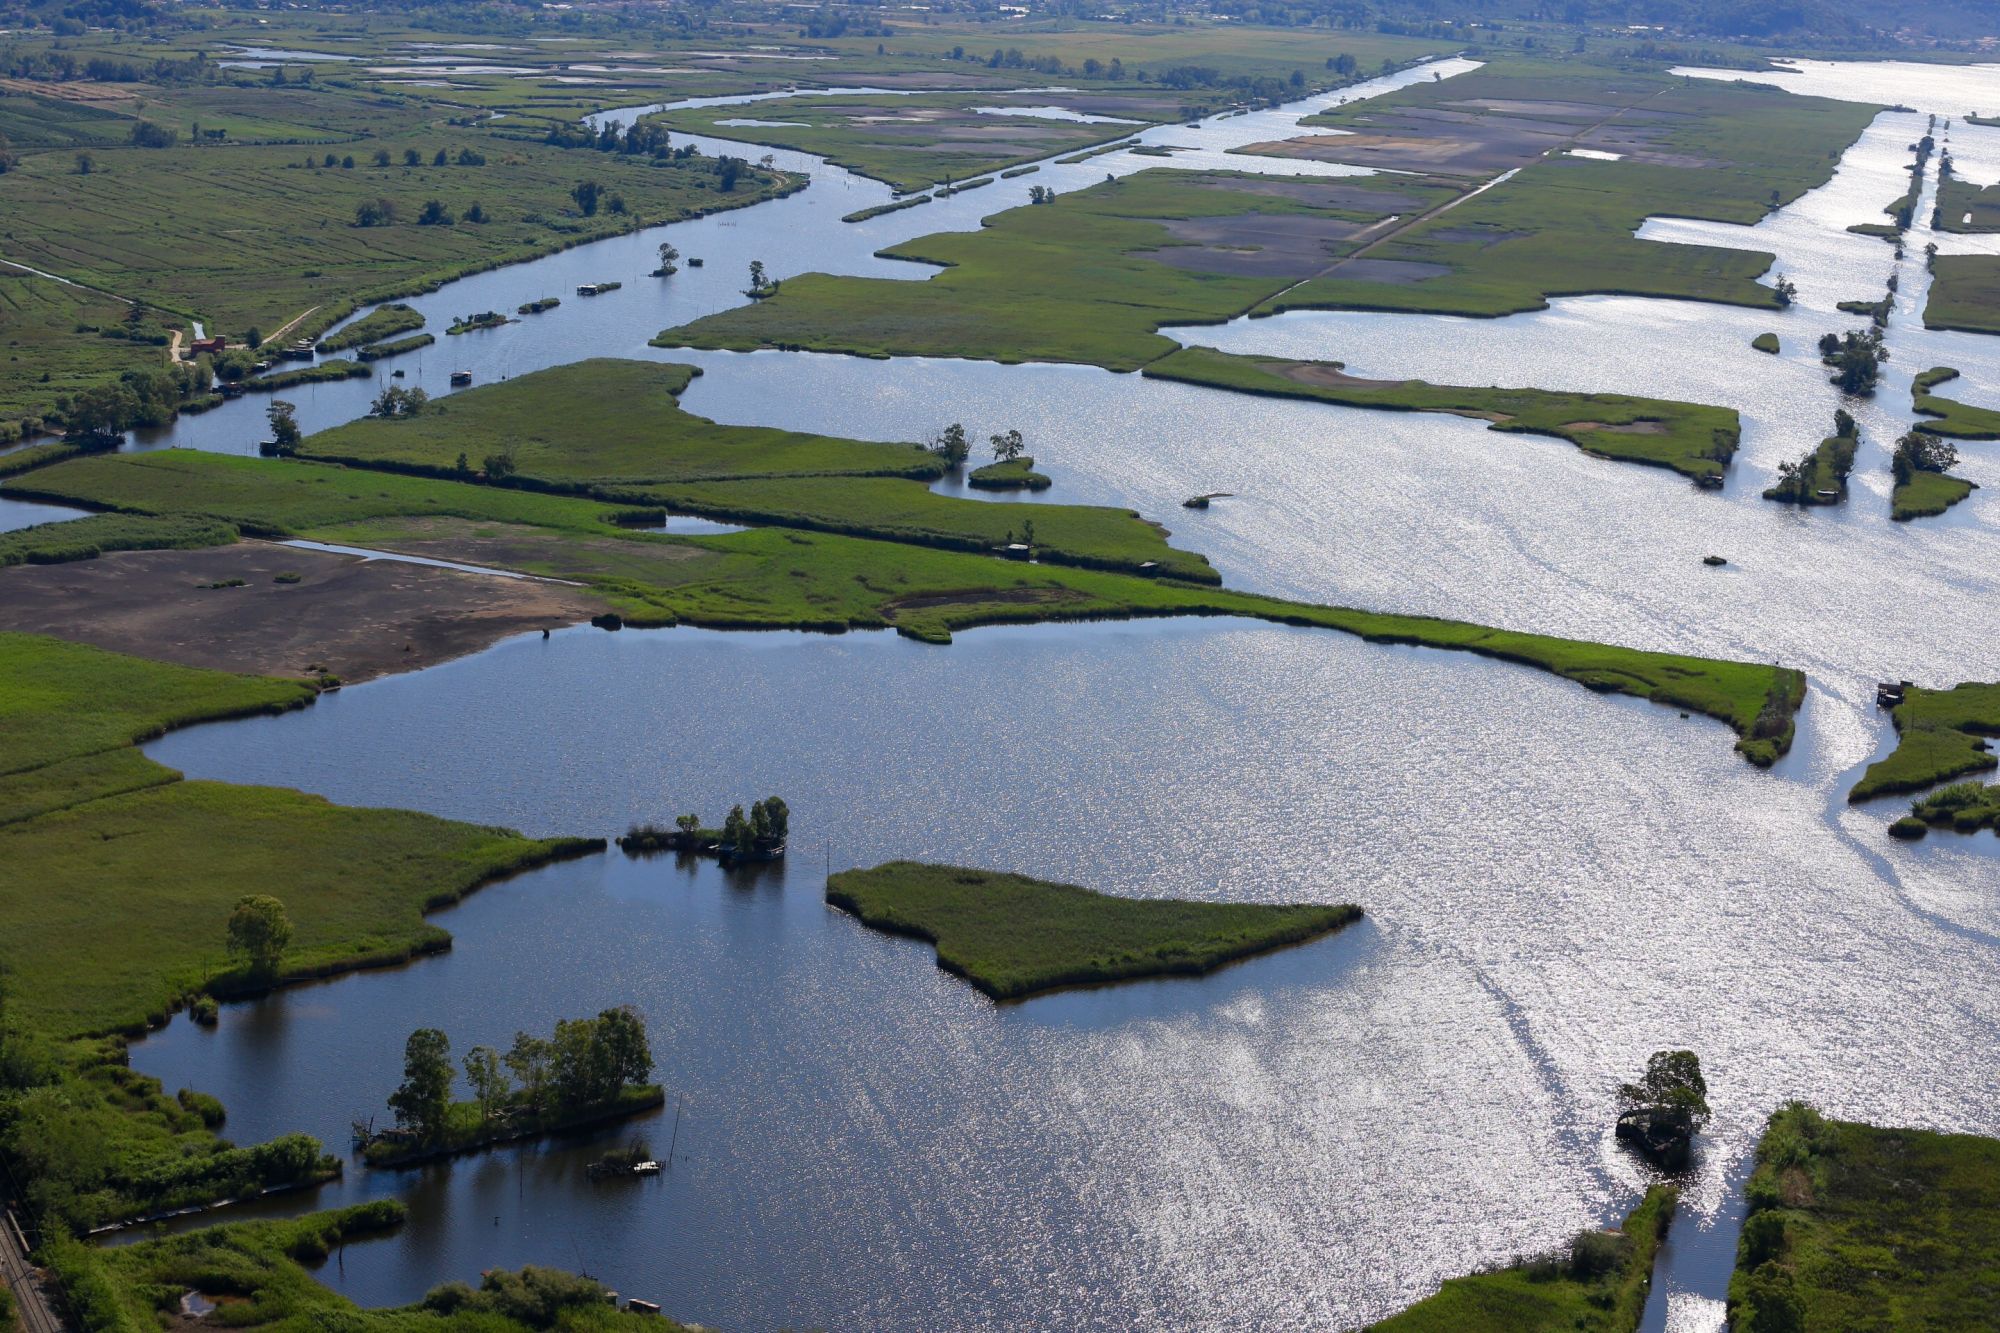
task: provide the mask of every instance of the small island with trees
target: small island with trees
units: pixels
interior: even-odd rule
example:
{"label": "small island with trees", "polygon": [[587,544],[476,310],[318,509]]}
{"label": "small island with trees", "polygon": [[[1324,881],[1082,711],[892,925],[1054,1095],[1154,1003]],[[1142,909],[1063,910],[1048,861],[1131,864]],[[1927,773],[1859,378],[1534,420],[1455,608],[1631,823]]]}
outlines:
{"label": "small island with trees", "polygon": [[753,803],[747,816],[740,804],[732,807],[721,828],[704,827],[698,813],[678,815],[671,830],[650,822],[634,824],[616,842],[629,855],[638,856],[660,851],[712,855],[726,864],[777,860],[784,857],[789,830],[789,807],[781,797],[772,796]]}
{"label": "small island with trees", "polygon": [[994,1000],[1016,1000],[1054,989],[1176,975],[1203,975],[1232,961],[1315,938],[1358,921],[1363,911],[1352,904],[1260,904],[1131,899],[1008,873],[898,860],[871,869],[840,872],[827,879],[826,900],[876,929],[926,940],[936,945],[938,967],[961,977]]}
{"label": "small island with trees", "polygon": [[550,1039],[520,1031],[506,1053],[489,1046],[476,1046],[463,1057],[463,1072],[473,1098],[455,1102],[451,1095],[457,1078],[446,1034],[432,1027],[415,1030],[406,1042],[404,1080],[387,1101],[397,1126],[377,1131],[371,1123],[355,1122],[354,1141],[368,1166],[397,1166],[629,1117],[661,1106],[665,1091],[650,1081],[654,1065],[644,1018],[626,1005],[589,1018],[559,1021]]}

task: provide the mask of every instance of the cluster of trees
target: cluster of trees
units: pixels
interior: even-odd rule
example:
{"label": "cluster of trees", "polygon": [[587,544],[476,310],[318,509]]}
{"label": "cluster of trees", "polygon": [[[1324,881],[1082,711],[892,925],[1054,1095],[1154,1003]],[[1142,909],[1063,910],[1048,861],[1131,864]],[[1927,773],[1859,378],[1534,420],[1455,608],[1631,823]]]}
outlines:
{"label": "cluster of trees", "polygon": [[[971,448],[969,437],[962,423],[954,422],[942,430],[928,442],[926,447],[951,467],[961,466],[969,459]],[[1021,457],[1026,448],[1024,438],[1018,430],[1011,429],[1005,432],[989,435],[989,445],[997,461],[1009,461]]]}
{"label": "cluster of trees", "polygon": [[1831,480],[1843,487],[1852,469],[1858,445],[1858,434],[1854,418],[1842,408],[1835,411],[1835,434],[1798,459],[1779,463],[1777,483],[1764,492],[1765,498],[1792,503],[1811,503],[1816,501],[1820,470],[1822,462]]}
{"label": "cluster of trees", "polygon": [[598,181],[580,181],[569,193],[584,217],[593,217],[601,210],[616,215],[626,213],[627,207],[621,194],[607,191]]}
{"label": "cluster of trees", "polygon": [[1636,1082],[1622,1084],[1617,1091],[1621,1110],[1617,1126],[1617,1136],[1634,1141],[1644,1154],[1669,1170],[1685,1167],[1694,1135],[1704,1127],[1712,1114],[1706,1098],[1706,1086],[1697,1055],[1692,1050],[1660,1050],[1650,1056],[1643,1076]]}
{"label": "cluster of trees", "polygon": [[368,415],[388,419],[395,419],[413,417],[422,413],[428,405],[428,393],[420,387],[406,389],[396,386],[391,386],[378,395],[371,405]]}
{"label": "cluster of trees", "polygon": [[1058,194],[1053,188],[1039,185],[1032,185],[1029,190],[1029,200],[1031,205],[1053,204]]}
{"label": "cluster of trees", "polygon": [[[470,167],[485,166],[486,156],[469,148],[461,148],[454,158],[447,149],[439,147],[432,156],[431,165],[435,167],[445,167],[453,164]],[[418,167],[423,165],[423,154],[416,148],[406,148],[402,156],[402,162],[405,167]],[[393,164],[390,150],[383,148],[377,150],[373,157],[374,166],[385,169]]]}
{"label": "cluster of trees", "polygon": [[[550,1039],[519,1031],[506,1053],[485,1045],[467,1052],[462,1067],[483,1125],[518,1109],[542,1118],[584,1112],[613,1103],[627,1089],[647,1085],[655,1066],[645,1022],[629,1005],[604,1010],[594,1018],[559,1021]],[[388,1101],[398,1123],[424,1143],[435,1143],[447,1127],[457,1073],[452,1065],[449,1038],[437,1028],[422,1028],[413,1032],[405,1044],[404,1079]]]}
{"label": "cluster of trees", "polygon": [[1846,393],[1859,396],[1872,396],[1879,378],[1880,367],[1889,360],[1890,354],[1884,343],[1881,328],[1876,327],[1839,335],[1829,333],[1823,336],[1818,345],[1824,363],[1835,370],[1832,381]]}
{"label": "cluster of trees", "polygon": [[63,426],[66,441],[87,448],[115,448],[125,430],[171,424],[184,400],[209,388],[210,372],[203,364],[180,363],[150,370],[127,370],[116,380],[57,398],[50,418]]}
{"label": "cluster of trees", "polygon": [[[274,400],[267,408],[267,418],[271,436],[262,446],[262,452],[269,456],[287,457],[295,455],[303,437],[302,431],[297,422],[295,404],[282,400]],[[234,934],[232,918],[232,941]]]}
{"label": "cluster of trees", "polygon": [[[399,211],[395,202],[385,196],[356,205],[353,225],[360,228],[393,226],[398,221]],[[441,200],[431,199],[423,204],[414,222],[421,226],[450,226],[459,220]],[[466,209],[462,220],[469,224],[483,224],[488,220],[481,204],[476,202]],[[623,200],[617,200],[613,211],[623,211]]]}
{"label": "cluster of trees", "polygon": [[[773,851],[785,842],[789,828],[789,808],[782,798],[773,796],[753,803],[747,818],[740,804],[733,806],[725,820],[721,842],[722,851],[746,858],[761,851]],[[678,824],[692,816],[682,816]]]}
{"label": "cluster of trees", "polygon": [[1921,430],[1910,430],[1899,439],[1892,455],[1891,465],[1897,485],[1907,485],[1917,472],[1945,473],[1959,461],[1956,445],[1942,438]]}
{"label": "cluster of trees", "polygon": [[74,53],[54,47],[36,50],[9,50],[4,60],[0,60],[0,71],[10,77],[43,82],[87,81],[118,83],[184,84],[208,81],[215,75],[215,68],[202,51],[183,61],[161,57],[145,63],[95,56],[80,60]]}
{"label": "cluster of trees", "polygon": [[629,156],[647,156],[657,161],[684,160],[701,156],[698,148],[691,143],[674,147],[668,129],[658,123],[636,122],[624,130],[609,121],[594,131],[587,123],[580,122],[552,127],[544,136],[543,142],[556,147],[586,149]]}
{"label": "cluster of trees", "polygon": [[134,121],[128,136],[128,142],[131,146],[150,149],[163,149],[172,147],[178,140],[177,131],[146,121]]}
{"label": "cluster of trees", "polygon": [[896,35],[893,27],[877,19],[843,9],[837,10],[823,3],[806,21],[799,31],[801,37],[815,39],[831,39],[843,37],[873,37],[884,38]]}

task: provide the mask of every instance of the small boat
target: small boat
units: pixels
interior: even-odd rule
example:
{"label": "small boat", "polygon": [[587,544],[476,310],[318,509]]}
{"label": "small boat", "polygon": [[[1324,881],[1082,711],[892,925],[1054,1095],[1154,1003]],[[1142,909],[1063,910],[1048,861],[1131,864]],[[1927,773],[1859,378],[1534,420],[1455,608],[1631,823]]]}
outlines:
{"label": "small boat", "polygon": [[450,385],[456,387],[470,386],[473,381],[472,372],[460,370],[451,372],[449,378]]}
{"label": "small boat", "polygon": [[647,1160],[636,1163],[632,1168],[633,1174],[657,1174],[662,1170],[660,1162]]}

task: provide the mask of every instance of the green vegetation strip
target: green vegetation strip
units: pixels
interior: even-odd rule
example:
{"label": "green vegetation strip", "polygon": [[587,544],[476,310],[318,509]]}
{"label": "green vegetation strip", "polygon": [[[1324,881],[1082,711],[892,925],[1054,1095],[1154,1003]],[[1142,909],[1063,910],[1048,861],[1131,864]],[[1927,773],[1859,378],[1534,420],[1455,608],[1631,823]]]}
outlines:
{"label": "green vegetation strip", "polygon": [[97,1248],[66,1240],[49,1246],[46,1256],[90,1333],[142,1333],[182,1319],[179,1302],[186,1291],[224,1298],[225,1327],[292,1331],[336,1327],[356,1333],[635,1333],[682,1333],[683,1326],[659,1316],[620,1310],[601,1285],[592,1279],[532,1266],[518,1272],[497,1269],[486,1272],[478,1289],[457,1281],[434,1288],[417,1305],[388,1309],[363,1309],[318,1281],[311,1272],[345,1244],[389,1232],[406,1220],[405,1204],[385,1199],[294,1219],[230,1223],[120,1247]]}
{"label": "green vegetation strip", "polygon": [[516,1103],[505,1118],[492,1118],[476,1099],[451,1103],[437,1138],[431,1142],[402,1142],[383,1138],[369,1144],[363,1155],[368,1165],[382,1168],[404,1166],[448,1156],[476,1152],[495,1145],[580,1130],[634,1117],[664,1105],[665,1091],[659,1084],[623,1088],[607,1101],[580,1106],[547,1105],[538,1109]]}
{"label": "green vegetation strip", "polygon": [[1912,814],[1899,822],[1891,831],[1902,837],[1915,837],[1932,827],[1949,827],[1960,833],[1971,834],[1985,827],[2000,830],[2000,785],[1965,782],[1945,787],[1912,804]]}
{"label": "green vegetation strip", "polygon": [[1078,887],[998,872],[902,861],[832,875],[826,886],[826,900],[878,929],[928,940],[936,946],[938,966],[963,978],[995,1000],[1012,1000],[1053,989],[1169,975],[1200,975],[1240,958],[1314,938],[1360,919],[1361,909],[1351,905],[1261,905],[1119,898]]}
{"label": "green vegetation strip", "polygon": [[430,346],[436,342],[435,334],[425,333],[359,348],[354,353],[356,359],[366,364]]}
{"label": "green vegetation strip", "polygon": [[1918,791],[1949,779],[2000,767],[2000,761],[1987,749],[1986,738],[2000,736],[2000,683],[1962,683],[1946,691],[1911,686],[1891,715],[1899,740],[1893,753],[1871,764],[1849,794],[1850,803],[1888,794]]}
{"label": "green vegetation strip", "polygon": [[1552,435],[1599,456],[1669,468],[1691,477],[1719,477],[1736,448],[1741,425],[1733,409],[1618,395],[1577,394],[1531,389],[1469,388],[1432,385],[1422,381],[1364,381],[1342,376],[1339,365],[1224,353],[1193,346],[1145,367],[1146,376],[1264,395],[1305,398],[1355,407],[1448,413],[1488,419],[1493,430]]}
{"label": "green vegetation strip", "polygon": [[1051,478],[1035,470],[1033,457],[1022,457],[985,465],[972,470],[967,478],[968,485],[978,489],[1039,491],[1047,489],[1052,485]]}
{"label": "green vegetation strip", "polygon": [[194,549],[233,543],[239,535],[230,524],[211,519],[178,515],[162,517],[109,513],[50,523],[0,533],[0,567],[18,564],[48,564],[91,559],[107,552],[129,550]]}
{"label": "green vegetation strip", "polygon": [[1982,333],[2000,333],[2000,255],[1938,255],[1932,261],[1933,281],[1924,308],[1924,323],[1927,328]]}
{"label": "green vegetation strip", "polygon": [[1371,1333],[1636,1333],[1647,1301],[1655,1257],[1667,1233],[1678,1198],[1674,1188],[1655,1185],[1616,1231],[1583,1231],[1565,1253],[1517,1263],[1511,1266],[1447,1280],[1436,1294],[1371,1328]]}
{"label": "green vegetation strip", "polygon": [[396,303],[377,308],[362,318],[330,335],[318,343],[318,351],[322,354],[335,353],[377,342],[422,328],[425,322],[424,316],[408,305]]}
{"label": "green vegetation strip", "polygon": [[1943,473],[1928,471],[1915,471],[1905,481],[1897,482],[1892,491],[1892,520],[1900,522],[1941,515],[1971,494],[1977,484],[1962,478]]}
{"label": "green vegetation strip", "polygon": [[1796,1101],[1773,1114],[1757,1149],[1755,1169],[1746,1187],[1748,1207],[1729,1291],[1729,1326],[1739,1333],[1779,1333],[1791,1330],[1974,1330],[1991,1328],[2000,1286],[2000,1139],[1829,1120]]}
{"label": "green vegetation strip", "polygon": [[1921,415],[1938,419],[1918,423],[1918,428],[1932,434],[1971,440],[2000,440],[2000,411],[1962,403],[1931,392],[1939,385],[1960,377],[1960,371],[1950,367],[1937,367],[1919,374],[1913,379],[1912,392],[1914,410]]}

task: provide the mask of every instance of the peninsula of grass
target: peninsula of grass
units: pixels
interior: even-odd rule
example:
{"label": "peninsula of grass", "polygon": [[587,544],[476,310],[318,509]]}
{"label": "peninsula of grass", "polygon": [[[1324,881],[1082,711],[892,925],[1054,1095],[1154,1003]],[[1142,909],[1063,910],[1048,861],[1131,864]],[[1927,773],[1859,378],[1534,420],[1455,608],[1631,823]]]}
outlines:
{"label": "peninsula of grass", "polygon": [[1892,521],[1902,522],[1941,515],[1979,488],[1976,483],[1947,473],[1919,470],[1911,473],[1907,480],[1898,482],[1892,489]]}
{"label": "peninsula of grass", "polygon": [[560,297],[546,297],[537,299],[521,304],[517,309],[517,315],[523,316],[544,313],[561,305]]}
{"label": "peninsula of grass", "polygon": [[842,223],[854,224],[880,216],[932,202],[934,196],[927,194],[919,194],[914,196],[896,200],[855,211],[842,217]]}
{"label": "peninsula of grass", "polygon": [[213,519],[178,515],[162,517],[111,513],[102,513],[0,533],[0,567],[21,564],[49,564],[92,559],[107,552],[129,550],[195,549],[231,543],[238,538],[234,527]]}
{"label": "peninsula of grass", "polygon": [[1729,1326],[1744,1333],[1784,1329],[1911,1330],[1964,1333],[1991,1328],[2000,1286],[2000,1139],[1829,1120],[1804,1103],[1792,1102],[1772,1115],[1757,1150],[1755,1168],[1745,1188],[1748,1206],[1729,1290]]}
{"label": "peninsula of grass", "polygon": [[1924,321],[1926,328],[1981,333],[2000,333],[2000,255],[1937,255],[1932,261],[1933,280],[1924,308]]}
{"label": "peninsula of grass", "polygon": [[1048,489],[1053,481],[1047,476],[1034,470],[1034,459],[1030,456],[992,463],[973,469],[967,477],[967,484],[973,488],[998,491],[1011,490],[1039,491]]}
{"label": "peninsula of grass", "polygon": [[2000,831],[2000,785],[1964,782],[1944,787],[1913,803],[1910,816],[1898,821],[1894,832],[1903,837],[1919,837],[1929,827],[1948,827],[1960,833],[1971,834],[1985,827]]}
{"label": "peninsula of grass", "polygon": [[608,1101],[577,1106],[549,1105],[537,1111],[520,1098],[489,1115],[477,1101],[452,1102],[437,1138],[428,1142],[380,1136],[365,1147],[362,1158],[369,1167],[396,1168],[483,1150],[493,1146],[585,1130],[637,1116],[659,1108],[665,1102],[664,1089],[658,1084],[625,1087]]}
{"label": "peninsula of grass", "polygon": [[455,317],[446,330],[447,336],[455,336],[472,332],[498,328],[517,321],[497,311],[489,310]]}
{"label": "peninsula of grass", "polygon": [[1368,1333],[1636,1333],[1646,1305],[1656,1255],[1667,1234],[1678,1198],[1674,1188],[1655,1184],[1616,1230],[1580,1232],[1564,1253],[1518,1262],[1510,1266],[1446,1280],[1436,1294],[1371,1327]]}
{"label": "peninsula of grass", "polygon": [[1336,364],[1223,353],[1206,347],[1188,347],[1144,368],[1145,376],[1270,396],[1293,397],[1373,409],[1437,412],[1487,419],[1492,430],[1549,435],[1563,439],[1596,456],[1668,468],[1693,478],[1720,478],[1737,447],[1741,427],[1735,410],[1666,400],[1528,389],[1472,388],[1433,385],[1419,380],[1394,381],[1364,380],[1346,376]]}
{"label": "peninsula of grass", "polygon": [[240,382],[243,389],[255,391],[276,391],[307,384],[370,377],[374,372],[360,361],[342,358],[278,370]]}
{"label": "peninsula of grass", "polygon": [[1779,482],[1761,492],[1764,499],[1804,506],[1835,505],[1845,500],[1859,439],[1853,435],[1836,435],[1824,438],[1812,452],[1796,462],[1781,464]]}
{"label": "peninsula of grass", "polygon": [[1940,232],[1975,234],[2000,231],[2000,184],[1981,186],[1954,174],[1940,174],[1936,203],[1936,226]]}
{"label": "peninsula of grass", "polygon": [[436,336],[427,332],[382,343],[361,347],[354,352],[355,359],[364,363],[370,363],[424,348],[436,342]]}
{"label": "peninsula of grass", "polygon": [[1915,376],[1912,387],[1913,407],[1918,414],[1935,419],[1918,423],[1918,428],[1932,434],[1970,440],[2000,440],[2000,411],[1962,403],[1932,392],[1939,385],[1960,377],[1960,371],[1950,367],[1936,367]]}
{"label": "peninsula of grass", "polygon": [[[259,535],[300,537],[477,563],[587,583],[631,624],[822,630],[889,628],[921,641],[947,644],[954,632],[983,625],[1194,615],[1236,616],[1337,630],[1375,641],[1468,651],[1548,670],[1599,692],[1628,694],[1717,718],[1738,731],[1740,753],[1765,766],[1788,748],[1804,688],[1803,674],[1784,667],[1638,650],[1438,619],[1292,602],[1175,578],[1003,559],[998,556],[831,533],[767,528],[719,536],[681,537],[625,531],[618,524],[635,511],[576,498],[287,460],[162,451],[80,458],[37,472],[32,490],[14,483],[4,492],[123,512],[210,517]],[[1060,530],[1065,522],[1102,533],[1097,516],[1127,513],[1059,505],[1019,507],[960,501],[1011,523]],[[799,503],[816,505],[809,479],[797,479]],[[870,478],[823,481],[858,487]]]}
{"label": "peninsula of grass", "polygon": [[936,946],[937,964],[997,1001],[1016,1000],[1054,989],[1176,975],[1202,975],[1237,959],[1318,937],[1360,919],[1361,909],[1351,905],[1261,905],[1122,898],[1009,873],[900,861],[832,875],[826,885],[826,900],[877,929],[927,940]]}
{"label": "peninsula of grass", "polygon": [[339,1248],[393,1231],[406,1220],[407,1206],[396,1200],[380,1200],[291,1219],[234,1222],[114,1247],[95,1247],[67,1241],[48,1246],[47,1260],[90,1333],[137,1333],[181,1320],[180,1297],[192,1290],[229,1312],[224,1327],[279,1331],[337,1327],[356,1333],[600,1333],[685,1333],[684,1326],[656,1314],[621,1309],[596,1280],[551,1269],[488,1270],[477,1289],[459,1281],[436,1286],[418,1303],[399,1308],[363,1309],[323,1284],[311,1272]]}
{"label": "peninsula of grass", "polygon": [[317,349],[322,355],[340,352],[378,342],[423,328],[425,316],[406,304],[392,303],[375,309],[360,319],[327,336],[318,343]]}
{"label": "peninsula of grass", "polygon": [[1766,332],[1756,336],[1752,341],[1751,345],[1753,349],[1764,353],[1776,355],[1781,352],[1781,345],[1779,337],[1776,333]]}
{"label": "peninsula of grass", "polygon": [[1903,702],[1893,709],[1892,721],[1899,738],[1894,752],[1871,764],[1849,794],[1849,802],[1861,802],[1881,795],[1918,791],[1951,779],[2000,767],[1988,744],[1988,738],[2000,737],[2000,683],[1967,682],[1944,691],[1913,686],[1906,689]]}

